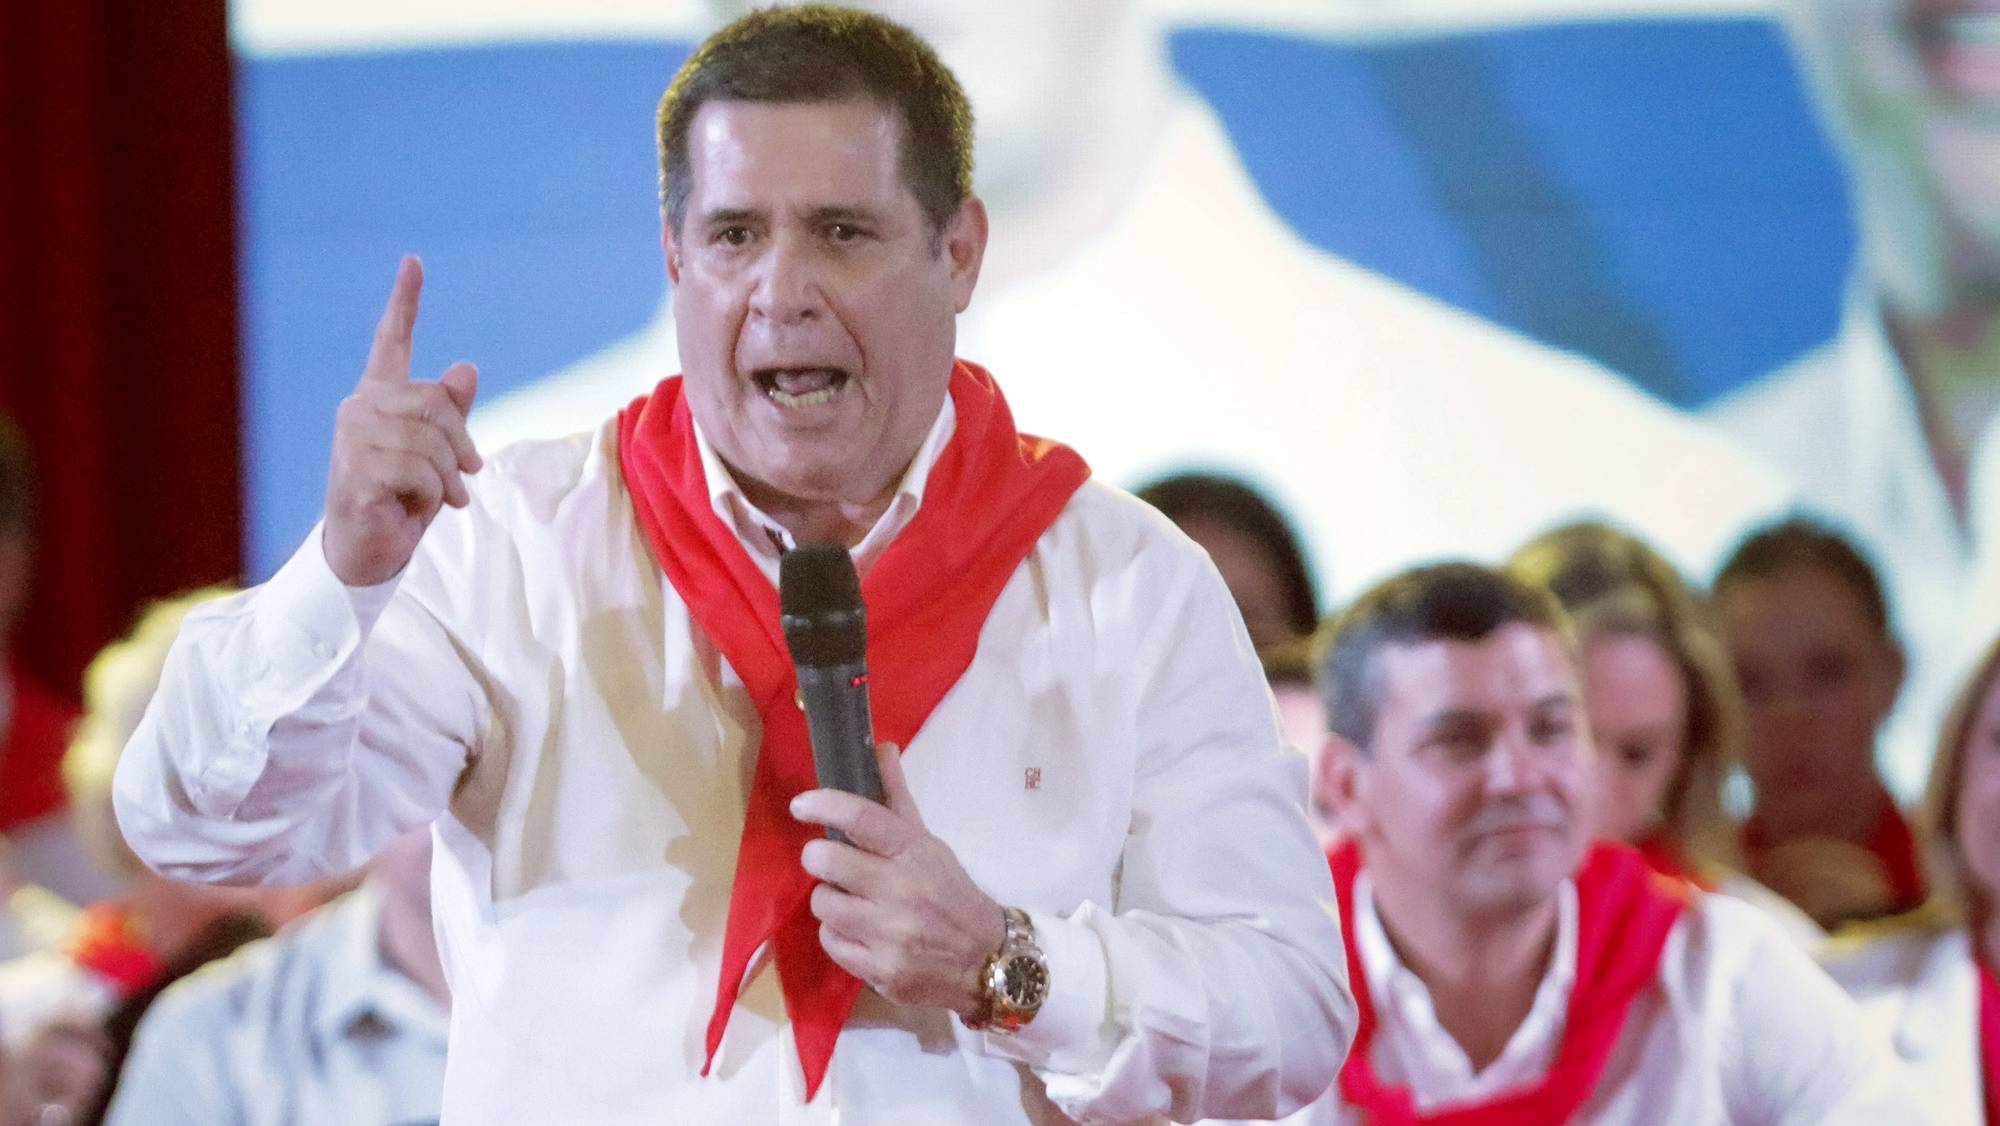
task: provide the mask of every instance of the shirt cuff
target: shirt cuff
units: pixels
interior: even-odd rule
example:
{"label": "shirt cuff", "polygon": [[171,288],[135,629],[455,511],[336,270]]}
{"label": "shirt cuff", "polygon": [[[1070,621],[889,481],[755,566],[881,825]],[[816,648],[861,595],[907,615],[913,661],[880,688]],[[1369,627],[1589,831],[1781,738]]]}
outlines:
{"label": "shirt cuff", "polygon": [[340,673],[347,669],[391,599],[401,576],[367,587],[349,587],[340,581],[324,558],[323,522],[268,581],[257,588],[250,629],[254,640],[252,665],[242,670],[246,687],[234,725],[217,752],[210,755],[194,778],[192,787],[205,812],[228,816],[266,769],[268,760],[267,733],[279,717],[298,714]]}
{"label": "shirt cuff", "polygon": [[1098,1073],[1115,1047],[1110,1032],[1107,972],[1102,942],[1084,919],[1096,909],[1086,903],[1070,918],[1039,910],[1028,910],[1035,938],[1049,969],[1049,994],[1035,1017],[1014,1033],[989,1029],[979,1034],[985,1054],[1019,1062],[1035,1070],[1082,1076]]}

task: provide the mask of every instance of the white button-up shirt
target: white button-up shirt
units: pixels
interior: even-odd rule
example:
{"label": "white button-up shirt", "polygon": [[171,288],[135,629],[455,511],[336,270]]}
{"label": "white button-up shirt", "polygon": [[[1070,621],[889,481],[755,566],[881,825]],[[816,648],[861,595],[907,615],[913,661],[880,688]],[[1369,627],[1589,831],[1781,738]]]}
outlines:
{"label": "white button-up shirt", "polygon": [[1963,925],[1947,926],[1937,917],[1907,916],[1851,930],[1826,946],[1820,963],[1858,1002],[1869,1030],[1882,1038],[1913,1073],[1937,1123],[1976,1125],[1984,1115],[1985,1084],[1981,1039],[1981,984],[1970,931]]}
{"label": "white button-up shirt", "polygon": [[251,944],[171,986],[148,1011],[139,1027],[105,1122],[112,1126],[420,1126],[437,1123],[445,1065],[447,1018],[444,1007],[384,959],[380,945],[381,891],[366,883],[275,937]]}
{"label": "white button-up shirt", "polygon": [[1417,975],[1400,961],[1375,908],[1365,872],[1357,879],[1353,935],[1379,1014],[1390,1014],[1380,1019],[1371,1058],[1382,1083],[1410,1087],[1419,1111],[1428,1112],[1443,1104],[1487,1098],[1538,1079],[1555,1059],[1575,978],[1577,958],[1577,906],[1574,885],[1566,882],[1559,895],[1556,937],[1546,969],[1526,1016],[1495,1059],[1482,1069],[1476,1069],[1459,1042],[1440,1024],[1428,989]]}
{"label": "white button-up shirt", "polygon": [[[1637,995],[1600,1079],[1573,1126],[1914,1126],[1931,1122],[1905,1069],[1862,1024],[1858,1010],[1782,930],[1755,908],[1726,896],[1704,894],[1672,929],[1663,948],[1656,984]],[[1376,914],[1364,875],[1356,886],[1354,934],[1379,1022],[1370,1060],[1383,1081],[1408,1087],[1420,1112],[1463,1100],[1493,1097],[1542,1077],[1559,1052],[1577,968],[1577,911],[1574,886],[1565,883],[1555,946],[1529,1012],[1497,1059],[1476,1074],[1463,1050],[1438,1021],[1427,988],[1398,958]],[[1359,1114],[1340,1099],[1336,1086],[1313,1106],[1286,1120],[1289,1126],[1365,1126]]]}
{"label": "white button-up shirt", "polygon": [[[501,451],[471,480],[472,505],[440,513],[404,574],[378,588],[346,589],[326,566],[317,534],[265,586],[192,612],[116,779],[116,808],[132,846],[154,866],[183,878],[297,880],[355,866],[407,827],[435,822],[434,911],[454,1001],[444,1120],[455,1123],[1037,1123],[1277,1114],[1310,1100],[1329,1084],[1354,1029],[1328,875],[1301,812],[1298,777],[1281,750],[1272,706],[1233,603],[1203,553],[1137,500],[1092,481],[1081,488],[1022,563],[988,616],[973,663],[906,749],[903,767],[925,820],[990,896],[1029,909],[1053,979],[1044,1010],[1018,1035],[967,1032],[947,1011],[898,1006],[864,990],[816,1098],[808,1105],[773,966],[752,965],[709,1078],[699,1074],[760,722],[742,686],[651,558],[617,468],[614,427]],[[712,503],[770,574],[777,561],[770,530],[705,447]],[[860,546],[863,562],[912,515],[953,419],[942,413],[884,521]]]}

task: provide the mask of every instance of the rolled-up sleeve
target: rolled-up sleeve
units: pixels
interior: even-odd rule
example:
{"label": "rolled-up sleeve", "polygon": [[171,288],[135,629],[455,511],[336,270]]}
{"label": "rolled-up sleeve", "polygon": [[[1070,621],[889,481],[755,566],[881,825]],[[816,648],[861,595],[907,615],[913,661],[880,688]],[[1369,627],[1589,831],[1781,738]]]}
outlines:
{"label": "rolled-up sleeve", "polygon": [[1128,667],[1141,734],[1131,822],[1121,860],[1115,904],[1085,904],[1068,914],[1030,913],[1051,968],[1052,992],[1043,1013],[1016,1034],[986,1032],[983,1050],[1028,1064],[1063,1111],[1084,1124],[1169,1116],[1176,1120],[1277,1117],[1312,1101],[1331,1085],[1353,1037],[1356,1020],[1328,868],[1303,816],[1300,774],[1282,747],[1270,698],[1236,612],[1214,570],[1204,561],[1181,570],[1165,597],[1154,591]]}
{"label": "rolled-up sleeve", "polygon": [[207,882],[294,884],[357,868],[402,831],[430,822],[445,807],[483,724],[479,681],[455,641],[398,579],[368,588],[348,588],[330,571],[317,529],[267,584],[191,610],[165,662],[160,683],[117,768],[112,797],[119,824],[133,850],[154,869],[176,878]]}

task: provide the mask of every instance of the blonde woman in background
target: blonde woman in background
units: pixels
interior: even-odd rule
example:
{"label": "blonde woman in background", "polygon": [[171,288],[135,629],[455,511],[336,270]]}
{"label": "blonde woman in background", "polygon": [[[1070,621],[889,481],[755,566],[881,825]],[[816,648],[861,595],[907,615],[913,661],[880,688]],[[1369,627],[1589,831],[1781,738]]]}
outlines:
{"label": "blonde woman in background", "polygon": [[1633,845],[1657,871],[1762,906],[1801,944],[1814,946],[1824,935],[1808,916],[1742,873],[1735,828],[1723,809],[1722,787],[1739,760],[1741,702],[1726,655],[1710,627],[1705,606],[1666,559],[1638,538],[1601,522],[1578,522],[1547,532],[1517,550],[1508,567],[1518,578],[1550,589],[1574,619],[1581,657],[1586,705],[1596,754],[1594,829],[1596,836]]}
{"label": "blonde woman in background", "polygon": [[1887,1036],[1895,1051],[1916,1074],[1940,1122],[2000,1122],[2000,1099],[1994,1083],[2000,1076],[2000,985],[1993,968],[2000,957],[2000,919],[1993,911],[2000,882],[2000,638],[1993,640],[1946,714],[1927,789],[1922,832],[1932,851],[1932,898],[1917,911],[1849,929],[1827,947],[1821,962],[1860,1004],[1871,1026]]}

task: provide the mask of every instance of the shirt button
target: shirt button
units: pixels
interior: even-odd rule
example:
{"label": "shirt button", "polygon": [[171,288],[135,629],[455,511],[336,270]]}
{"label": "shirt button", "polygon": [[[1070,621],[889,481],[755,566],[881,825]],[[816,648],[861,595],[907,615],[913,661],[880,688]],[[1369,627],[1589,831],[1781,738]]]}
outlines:
{"label": "shirt button", "polygon": [[331,660],[335,655],[335,649],[331,644],[321,639],[314,639],[311,645],[311,650],[314,655],[323,660]]}

